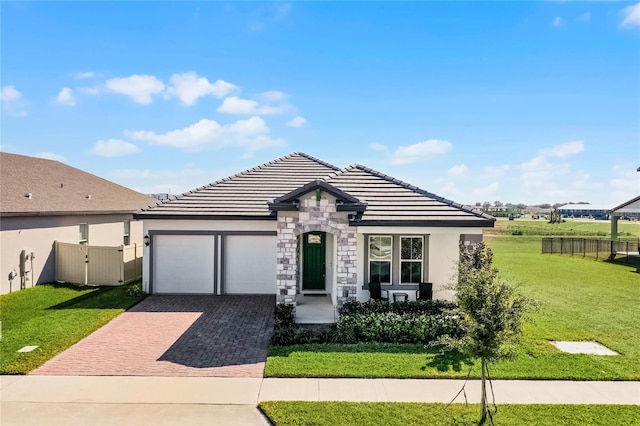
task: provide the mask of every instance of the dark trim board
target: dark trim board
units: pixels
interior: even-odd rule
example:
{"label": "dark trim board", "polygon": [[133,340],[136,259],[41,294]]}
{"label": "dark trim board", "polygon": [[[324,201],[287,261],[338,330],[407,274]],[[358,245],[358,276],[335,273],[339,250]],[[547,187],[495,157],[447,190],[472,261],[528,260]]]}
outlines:
{"label": "dark trim board", "polygon": [[364,220],[359,222],[351,222],[351,226],[362,227],[366,226],[379,227],[389,226],[390,227],[400,227],[404,226],[409,227],[474,227],[478,228],[487,227],[494,227],[495,218],[494,220],[457,220],[435,221],[377,221],[379,220],[371,221]]}
{"label": "dark trim board", "polygon": [[278,218],[274,214],[262,216],[232,215],[197,214],[180,214],[158,213],[153,214],[145,212],[146,213],[134,213],[132,218],[143,220],[208,220],[212,221],[219,220],[241,220],[256,221],[254,220],[263,221],[274,221]]}
{"label": "dark trim board", "polygon": [[277,236],[277,231],[221,231],[199,230],[149,230],[148,234],[150,238],[149,251],[149,294],[153,294],[154,284],[154,273],[155,237],[161,235],[188,236],[210,236],[214,237],[214,245],[213,272],[214,276],[213,281],[213,295],[225,294],[225,236]]}
{"label": "dark trim board", "polygon": [[[225,246],[226,242],[224,236],[220,236],[220,255],[219,253],[220,260],[220,265],[219,265],[221,273],[220,274],[220,295],[225,294],[225,251],[226,253]],[[217,261],[217,255],[215,260]]]}
{"label": "dark trim board", "polygon": [[219,241],[220,237],[218,235],[214,235],[214,254],[213,265],[214,279],[213,294],[216,295],[218,294],[218,261]]}

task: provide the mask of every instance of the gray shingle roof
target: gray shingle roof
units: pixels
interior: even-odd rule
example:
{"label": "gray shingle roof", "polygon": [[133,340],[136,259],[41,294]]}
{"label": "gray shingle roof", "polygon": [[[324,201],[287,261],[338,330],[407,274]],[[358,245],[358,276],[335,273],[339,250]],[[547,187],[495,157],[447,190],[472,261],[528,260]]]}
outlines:
{"label": "gray shingle roof", "polygon": [[341,169],[303,153],[294,153],[289,155],[194,190],[139,213],[136,217],[145,218],[200,218],[237,218],[274,219],[276,214],[269,209],[270,202],[317,180],[321,180],[359,200],[367,206],[359,224],[364,225],[370,224],[492,226],[494,218],[408,184],[360,165],[356,165]]}
{"label": "gray shingle roof", "polygon": [[[156,200],[150,197],[78,169],[57,161],[1,152],[0,157],[0,213],[4,216],[28,216],[48,214],[69,214],[80,213],[111,214],[137,211],[142,208],[157,204]],[[26,194],[32,194],[30,199]]]}

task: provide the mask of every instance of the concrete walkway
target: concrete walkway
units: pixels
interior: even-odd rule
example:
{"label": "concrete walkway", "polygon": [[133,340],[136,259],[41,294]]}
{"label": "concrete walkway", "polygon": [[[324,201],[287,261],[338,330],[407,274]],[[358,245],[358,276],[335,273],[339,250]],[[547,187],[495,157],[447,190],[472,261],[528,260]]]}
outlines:
{"label": "concrete walkway", "polygon": [[[428,402],[449,402],[461,388],[463,380],[364,379],[282,379],[195,377],[33,376],[0,376],[0,425],[109,425],[113,424],[158,425],[170,424],[193,425],[208,424],[241,425],[264,425],[269,423],[255,407],[258,402],[271,400]],[[640,382],[594,382],[497,380],[493,382],[497,403],[586,404],[629,404],[640,405]],[[469,402],[479,402],[479,381],[469,381],[466,388]],[[456,402],[465,402],[460,395]]]}

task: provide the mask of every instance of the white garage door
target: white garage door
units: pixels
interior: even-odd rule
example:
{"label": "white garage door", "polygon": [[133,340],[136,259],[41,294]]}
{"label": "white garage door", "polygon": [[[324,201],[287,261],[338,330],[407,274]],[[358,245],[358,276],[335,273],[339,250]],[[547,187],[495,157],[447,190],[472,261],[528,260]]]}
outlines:
{"label": "white garage door", "polygon": [[178,293],[213,294],[214,288],[214,251],[215,237],[210,235],[197,236],[189,235],[157,235],[154,239],[154,258],[153,293]]}
{"label": "white garage door", "polygon": [[276,290],[276,236],[235,236],[231,235],[225,237],[225,293],[230,294],[275,294]]}

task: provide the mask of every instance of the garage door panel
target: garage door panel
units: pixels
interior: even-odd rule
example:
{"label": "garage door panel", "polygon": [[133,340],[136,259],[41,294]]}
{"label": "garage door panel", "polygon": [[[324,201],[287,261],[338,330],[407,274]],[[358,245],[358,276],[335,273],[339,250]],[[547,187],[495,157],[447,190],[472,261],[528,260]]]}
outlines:
{"label": "garage door panel", "polygon": [[276,294],[276,236],[226,236],[224,253],[225,271],[225,293],[230,294]]}
{"label": "garage door panel", "polygon": [[156,235],[154,239],[154,266],[153,293],[212,294],[214,290],[214,275],[215,237],[210,235]]}

